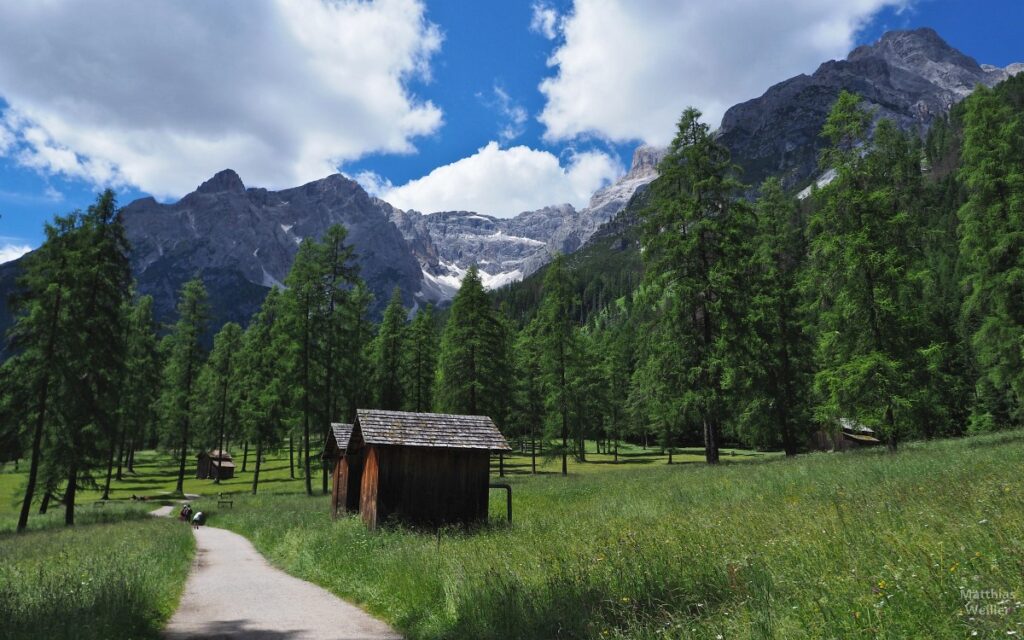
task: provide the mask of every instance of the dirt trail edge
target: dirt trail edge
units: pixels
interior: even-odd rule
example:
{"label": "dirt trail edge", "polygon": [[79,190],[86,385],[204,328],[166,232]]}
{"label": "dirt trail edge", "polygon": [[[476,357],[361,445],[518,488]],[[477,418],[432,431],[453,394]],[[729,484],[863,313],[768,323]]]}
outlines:
{"label": "dirt trail edge", "polygon": [[271,566],[244,537],[223,529],[202,526],[196,533],[196,556],[179,606],[163,633],[164,638],[175,640],[190,638],[213,638],[277,640],[401,639],[399,635],[383,622],[317,586],[289,575]]}

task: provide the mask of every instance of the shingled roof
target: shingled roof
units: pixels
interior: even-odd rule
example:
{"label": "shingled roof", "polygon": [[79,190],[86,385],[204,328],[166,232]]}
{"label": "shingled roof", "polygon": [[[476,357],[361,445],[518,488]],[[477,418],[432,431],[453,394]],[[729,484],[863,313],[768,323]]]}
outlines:
{"label": "shingled roof", "polygon": [[339,449],[346,449],[348,445],[353,427],[353,425],[348,423],[332,422],[331,427],[336,442]]}
{"label": "shingled roof", "polygon": [[488,416],[478,416],[372,410],[359,409],[357,413],[357,420],[363,440],[367,444],[466,449],[511,450],[504,438]]}

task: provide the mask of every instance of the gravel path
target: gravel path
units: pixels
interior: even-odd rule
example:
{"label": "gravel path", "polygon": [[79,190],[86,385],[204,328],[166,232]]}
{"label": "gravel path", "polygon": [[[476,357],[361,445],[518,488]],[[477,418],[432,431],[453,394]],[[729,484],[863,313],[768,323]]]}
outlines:
{"label": "gravel path", "polygon": [[264,640],[286,640],[400,639],[399,635],[382,622],[319,587],[291,576],[271,566],[244,537],[220,528],[202,527],[196,531],[197,554],[180,603],[163,634],[165,638],[176,640],[188,638],[218,638]]}

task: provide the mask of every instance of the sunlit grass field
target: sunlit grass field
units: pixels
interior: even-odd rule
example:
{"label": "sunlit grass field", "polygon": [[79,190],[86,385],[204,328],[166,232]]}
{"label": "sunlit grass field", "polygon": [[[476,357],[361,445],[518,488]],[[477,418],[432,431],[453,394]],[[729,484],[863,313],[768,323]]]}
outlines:
{"label": "sunlit grass field", "polygon": [[12,639],[41,639],[108,640],[114,638],[155,638],[177,606],[192,559],[194,540],[188,527],[176,521],[153,518],[142,514],[106,512],[106,524],[87,524],[70,529],[54,528],[17,535],[12,533],[0,534],[0,637]]}
{"label": "sunlit grass field", "polygon": [[595,472],[561,476],[509,474],[514,490],[514,524],[504,526],[501,493],[492,494],[491,525],[477,531],[418,532],[396,529],[368,533],[356,516],[330,521],[327,498],[271,494],[239,498],[233,509],[212,510],[211,521],[245,535],[278,566],[365,606],[412,638],[1001,638],[1024,636],[1024,432],[907,445],[895,456],[878,449],[844,454],[819,454],[710,468],[693,464],[669,466],[656,461],[617,465],[588,465]]}

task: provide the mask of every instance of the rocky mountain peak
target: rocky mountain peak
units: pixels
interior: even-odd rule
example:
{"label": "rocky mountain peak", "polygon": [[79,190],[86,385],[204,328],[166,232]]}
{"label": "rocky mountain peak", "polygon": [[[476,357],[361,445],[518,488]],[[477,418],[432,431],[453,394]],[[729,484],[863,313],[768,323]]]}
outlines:
{"label": "rocky mountain peak", "polygon": [[210,194],[227,192],[238,193],[245,193],[245,186],[241,179],[236,172],[231,169],[224,169],[217,173],[198,187],[197,192]]}
{"label": "rocky mountain peak", "polygon": [[646,177],[652,177],[656,174],[657,166],[664,157],[666,149],[644,144],[635,149],[633,155],[630,169],[623,180],[633,180]]}
{"label": "rocky mountain peak", "polygon": [[874,43],[858,47],[845,60],[824,62],[812,75],[799,75],[772,86],[762,96],[731,107],[723,117],[719,137],[742,167],[744,181],[756,186],[768,175],[778,175],[790,186],[804,185],[818,172],[817,159],[824,142],[819,133],[839,93],[845,90],[858,94],[877,117],[890,119],[903,129],[924,133],[935,118],[941,116],[981,84],[991,86],[1020,71],[1016,64],[1004,69],[983,65],[949,45],[933,29],[888,32]]}

